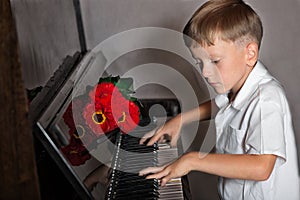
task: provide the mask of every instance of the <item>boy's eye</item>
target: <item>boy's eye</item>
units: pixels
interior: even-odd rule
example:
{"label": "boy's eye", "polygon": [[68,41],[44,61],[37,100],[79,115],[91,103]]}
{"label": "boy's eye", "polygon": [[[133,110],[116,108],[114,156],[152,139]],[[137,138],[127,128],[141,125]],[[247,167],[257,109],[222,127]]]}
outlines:
{"label": "boy's eye", "polygon": [[210,61],[214,64],[217,64],[221,61],[219,60],[212,60]]}

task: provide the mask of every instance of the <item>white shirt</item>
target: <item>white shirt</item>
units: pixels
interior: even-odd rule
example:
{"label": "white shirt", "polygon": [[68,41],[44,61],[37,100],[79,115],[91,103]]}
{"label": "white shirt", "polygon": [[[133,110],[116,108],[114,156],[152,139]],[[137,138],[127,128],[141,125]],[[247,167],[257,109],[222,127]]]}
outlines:
{"label": "white shirt", "polygon": [[273,154],[278,157],[271,175],[267,181],[258,181],[244,180],[224,178],[220,177],[218,185],[218,189],[221,199],[230,200],[281,200],[285,199],[294,200],[300,200],[297,154],[293,129],[290,111],[286,96],[282,87],[278,81],[270,75],[262,63],[258,62],[250,74],[233,102],[230,104],[226,94],[217,95],[215,99],[216,103],[220,109],[215,119],[217,137],[216,146],[217,153],[232,154]]}

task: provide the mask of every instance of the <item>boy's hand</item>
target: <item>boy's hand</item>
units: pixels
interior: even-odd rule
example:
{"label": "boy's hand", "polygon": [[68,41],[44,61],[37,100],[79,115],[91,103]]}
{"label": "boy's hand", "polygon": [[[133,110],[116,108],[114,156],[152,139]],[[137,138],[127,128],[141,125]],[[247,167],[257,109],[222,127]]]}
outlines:
{"label": "boy's hand", "polygon": [[152,137],[147,143],[148,146],[152,145],[156,142],[160,142],[164,140],[164,138],[166,135],[170,137],[171,137],[170,145],[173,147],[176,146],[180,131],[182,126],[181,119],[180,117],[175,117],[159,128],[144,135],[142,139],[140,140],[140,144],[144,144],[150,137]]}
{"label": "boy's hand", "polygon": [[169,165],[165,165],[160,167],[151,167],[144,169],[139,172],[139,175],[142,176],[149,174],[146,178],[147,179],[158,179],[160,180],[160,184],[161,186],[165,186],[167,183],[169,181],[174,178],[178,178],[183,176],[190,172],[191,170],[190,166],[191,166],[188,161],[189,161],[185,155],[183,156],[174,162]]}

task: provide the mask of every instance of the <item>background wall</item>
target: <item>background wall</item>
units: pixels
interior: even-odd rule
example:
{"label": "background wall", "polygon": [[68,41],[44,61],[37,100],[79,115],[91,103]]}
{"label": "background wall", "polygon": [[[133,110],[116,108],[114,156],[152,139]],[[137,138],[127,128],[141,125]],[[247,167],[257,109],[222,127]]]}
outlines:
{"label": "background wall", "polygon": [[66,55],[72,55],[76,51],[80,51],[80,45],[78,37],[74,7],[72,0],[66,0],[62,1],[58,0],[11,0],[12,11],[13,11],[16,21],[19,41],[21,62],[23,69],[23,73],[25,85],[28,88],[33,88],[45,84],[46,82],[62,62]]}
{"label": "background wall", "polygon": [[[74,8],[72,0],[11,0],[17,24],[25,85],[30,88],[44,84],[62,61],[65,56],[81,50],[78,36]],[[90,50],[109,37],[120,32],[135,28],[148,26],[169,28],[174,30],[181,31],[183,27],[192,14],[204,1],[200,0],[88,0],[80,0],[87,49]],[[284,86],[291,106],[294,122],[297,142],[300,146],[300,125],[299,121],[300,115],[300,93],[298,88],[300,84],[299,76],[300,72],[300,42],[299,37],[300,33],[299,20],[300,0],[266,0],[262,1],[256,0],[246,0],[258,13],[262,19],[264,27],[264,35],[260,58]],[[180,70],[180,61],[173,63],[174,57],[157,52],[132,52],[113,64],[110,69],[111,73],[123,72],[138,64],[141,60],[148,61],[154,57],[160,62],[166,63]],[[192,173],[190,178],[195,199],[217,199],[215,188],[216,177],[198,173]],[[147,96],[167,97],[171,94],[162,88],[154,86],[140,93]],[[195,87],[198,94],[199,100],[207,98],[206,86]],[[192,71],[184,71],[186,75],[194,86],[199,83]],[[196,147],[203,138],[199,135],[192,149]],[[206,131],[208,124],[203,123],[200,128]]]}

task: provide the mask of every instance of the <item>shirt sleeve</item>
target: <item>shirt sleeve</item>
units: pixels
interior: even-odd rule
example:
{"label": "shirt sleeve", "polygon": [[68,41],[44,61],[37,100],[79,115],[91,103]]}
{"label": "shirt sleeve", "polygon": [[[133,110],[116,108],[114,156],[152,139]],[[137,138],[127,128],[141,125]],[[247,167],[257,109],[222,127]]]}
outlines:
{"label": "shirt sleeve", "polygon": [[245,146],[247,153],[252,154],[273,154],[278,156],[277,163],[282,165],[286,160],[286,151],[285,128],[285,113],[283,112],[282,103],[283,97],[278,88],[268,88],[267,92],[262,89],[260,99],[254,110],[252,114],[252,118],[251,122],[245,142]]}

